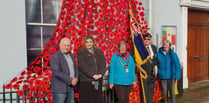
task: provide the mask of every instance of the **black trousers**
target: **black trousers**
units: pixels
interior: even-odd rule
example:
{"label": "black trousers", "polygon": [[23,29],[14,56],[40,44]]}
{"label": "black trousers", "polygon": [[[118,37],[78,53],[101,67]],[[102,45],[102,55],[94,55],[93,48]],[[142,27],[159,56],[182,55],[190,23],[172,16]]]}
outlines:
{"label": "black trousers", "polygon": [[93,84],[91,83],[93,82],[82,82],[82,80],[79,84],[79,103],[104,103],[104,101],[102,93],[102,80],[99,80],[99,89],[97,90],[95,89]]}
{"label": "black trousers", "polygon": [[144,88],[146,99],[146,103],[154,103],[152,102],[154,94],[154,89],[156,81],[156,77],[153,75],[149,75],[147,79],[145,80],[144,81]]}
{"label": "black trousers", "polygon": [[130,85],[126,86],[122,85],[114,85],[114,87],[118,101],[117,103],[129,103],[129,96],[132,86]]}

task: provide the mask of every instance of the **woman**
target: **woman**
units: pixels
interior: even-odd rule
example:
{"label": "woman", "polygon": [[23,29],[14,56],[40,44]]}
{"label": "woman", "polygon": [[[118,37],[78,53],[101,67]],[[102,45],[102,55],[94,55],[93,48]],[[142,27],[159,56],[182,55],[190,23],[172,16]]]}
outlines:
{"label": "woman", "polygon": [[77,59],[79,68],[79,75],[80,79],[79,88],[79,103],[103,103],[102,88],[102,78],[106,70],[106,61],[104,56],[101,50],[96,47],[95,41],[93,37],[89,35],[85,37],[82,43],[82,49],[79,50],[77,55]]}
{"label": "woman", "polygon": [[158,62],[158,76],[161,81],[161,83],[163,90],[164,99],[165,103],[168,103],[168,90],[170,91],[171,101],[171,103],[175,103],[175,99],[174,86],[174,82],[180,79],[181,69],[180,63],[177,54],[172,50],[170,49],[171,45],[170,41],[167,40],[163,42],[163,47],[160,48],[157,54]]}
{"label": "woman", "polygon": [[113,87],[113,85],[118,99],[118,103],[128,103],[129,101],[129,94],[131,90],[133,84],[136,85],[135,65],[133,57],[129,54],[127,52],[127,43],[124,41],[120,41],[118,45],[119,49],[119,51],[118,51],[112,56],[110,66],[109,84],[109,86],[112,90]]}

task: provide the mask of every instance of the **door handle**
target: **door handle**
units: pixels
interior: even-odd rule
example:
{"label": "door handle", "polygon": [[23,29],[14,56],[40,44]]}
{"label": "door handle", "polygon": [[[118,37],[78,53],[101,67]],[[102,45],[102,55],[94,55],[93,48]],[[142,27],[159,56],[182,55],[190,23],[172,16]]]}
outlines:
{"label": "door handle", "polygon": [[199,59],[199,56],[197,55],[192,57],[195,59]]}

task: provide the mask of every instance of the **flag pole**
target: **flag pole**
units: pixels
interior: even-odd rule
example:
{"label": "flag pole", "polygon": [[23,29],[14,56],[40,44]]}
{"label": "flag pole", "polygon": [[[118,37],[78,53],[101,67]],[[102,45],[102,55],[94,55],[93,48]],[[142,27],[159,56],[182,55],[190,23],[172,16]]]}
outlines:
{"label": "flag pole", "polygon": [[[144,88],[143,79],[147,79],[148,76],[147,75],[146,71],[144,71],[144,70],[141,66],[141,64],[137,63],[136,65],[140,74],[140,80],[141,84],[140,82],[142,89],[143,96],[144,102],[145,103],[146,103],[146,97]],[[129,1],[129,13],[132,18],[136,21],[136,19],[133,14],[132,11],[131,6]],[[133,44],[134,42],[134,38],[132,34],[131,24],[130,26],[131,33]],[[139,26],[138,22],[135,23],[137,23],[138,29],[140,32],[140,34],[141,34],[141,30],[139,28],[140,28],[140,24]],[[136,49],[135,45],[134,44],[134,49]],[[141,36],[143,35],[141,35],[139,35]]]}

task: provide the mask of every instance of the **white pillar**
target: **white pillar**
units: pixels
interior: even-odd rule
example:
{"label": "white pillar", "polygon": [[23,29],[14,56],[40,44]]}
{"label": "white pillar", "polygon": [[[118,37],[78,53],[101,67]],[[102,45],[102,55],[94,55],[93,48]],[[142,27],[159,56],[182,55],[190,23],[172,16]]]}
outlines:
{"label": "white pillar", "polygon": [[150,33],[152,33],[152,0],[149,0],[149,23]]}
{"label": "white pillar", "polygon": [[181,62],[182,62],[184,66],[183,71],[183,88],[188,88],[188,84],[187,69],[187,41],[188,31],[187,33],[188,27],[188,7],[183,7],[181,8],[182,12],[182,30],[181,41],[182,45],[180,51],[181,49],[181,58],[180,56]]}

